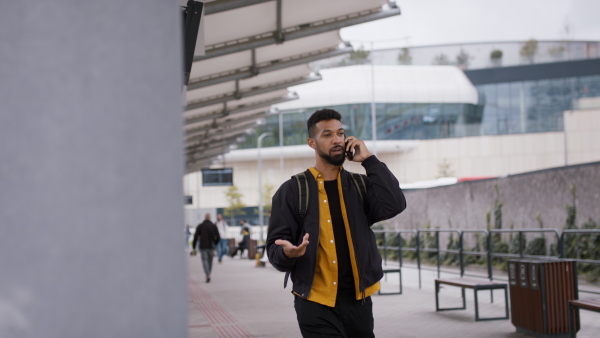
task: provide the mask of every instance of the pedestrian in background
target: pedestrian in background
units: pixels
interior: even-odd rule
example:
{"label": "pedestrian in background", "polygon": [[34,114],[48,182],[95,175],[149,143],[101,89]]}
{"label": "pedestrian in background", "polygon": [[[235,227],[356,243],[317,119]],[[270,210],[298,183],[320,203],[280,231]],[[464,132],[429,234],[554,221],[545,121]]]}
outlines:
{"label": "pedestrian in background", "polygon": [[248,247],[250,240],[250,226],[247,224],[245,219],[242,219],[240,222],[242,228],[240,232],[242,236],[242,240],[238,243],[238,245],[235,249],[230,255],[233,259],[239,250],[240,254],[240,258],[242,258],[245,250],[249,248]]}
{"label": "pedestrian in background", "polygon": [[185,231],[185,248],[187,251],[190,247],[190,243],[189,239],[191,236],[191,229],[190,231],[191,226],[188,224],[186,224]]}
{"label": "pedestrian in background", "polygon": [[215,249],[220,240],[219,232],[215,224],[211,222],[211,216],[209,212],[205,216],[205,220],[197,226],[194,236],[192,246],[194,251],[199,241],[199,249],[204,270],[206,277],[206,283],[210,283],[211,277],[212,265],[215,253]]}
{"label": "pedestrian in background", "polygon": [[220,238],[217,248],[218,262],[221,263],[223,256],[228,254],[228,237],[227,233],[228,225],[224,218],[223,218],[222,214],[217,214],[217,220],[216,225],[219,232]]}

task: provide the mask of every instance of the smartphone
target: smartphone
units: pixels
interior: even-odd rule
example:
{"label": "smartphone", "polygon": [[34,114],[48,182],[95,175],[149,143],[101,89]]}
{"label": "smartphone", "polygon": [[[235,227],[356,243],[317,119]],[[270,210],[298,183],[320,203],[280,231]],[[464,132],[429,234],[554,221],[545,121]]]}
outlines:
{"label": "smartphone", "polygon": [[[346,151],[346,155],[350,161],[351,160],[353,159],[353,150],[349,150],[351,151]],[[346,141],[345,144],[346,148],[348,144],[348,141]]]}

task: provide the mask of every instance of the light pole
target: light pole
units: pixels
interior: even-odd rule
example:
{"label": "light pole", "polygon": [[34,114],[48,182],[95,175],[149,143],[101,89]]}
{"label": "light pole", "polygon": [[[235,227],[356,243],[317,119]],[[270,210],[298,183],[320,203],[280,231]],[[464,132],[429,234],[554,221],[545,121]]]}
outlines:
{"label": "light pole", "polygon": [[[370,61],[371,65],[370,70],[371,68],[371,108],[372,130],[373,150],[373,154],[377,156],[377,145],[376,147],[377,135],[376,107],[375,98],[375,82],[374,61],[372,58]],[[371,56],[374,50],[373,41],[371,41]]]}
{"label": "light pole", "polygon": [[370,106],[371,108],[372,132],[372,136],[373,146],[372,151],[374,155],[377,155],[377,119],[376,114],[375,91],[375,82],[374,59],[374,54],[373,56],[374,48],[374,43],[384,42],[388,42],[400,40],[410,40],[411,36],[406,36],[402,38],[398,38],[381,40],[374,41],[376,40],[352,40],[355,42],[362,42],[370,44],[370,52],[371,58],[370,62],[371,84],[371,102]]}
{"label": "light pole", "polygon": [[257,142],[258,156],[258,173],[259,195],[259,211],[260,241],[263,241],[264,238],[263,233],[263,226],[264,222],[263,215],[263,209],[262,186],[262,169],[261,150],[261,146],[263,138],[273,134],[270,132],[266,132],[261,134],[258,138]]}

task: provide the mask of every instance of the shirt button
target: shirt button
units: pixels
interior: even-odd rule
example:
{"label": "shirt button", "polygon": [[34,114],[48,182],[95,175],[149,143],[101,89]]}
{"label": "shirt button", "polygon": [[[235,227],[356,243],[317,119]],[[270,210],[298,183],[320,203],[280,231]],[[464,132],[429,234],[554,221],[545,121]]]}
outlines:
{"label": "shirt button", "polygon": [[324,200],[324,203],[327,203],[327,200]]}
{"label": "shirt button", "polygon": [[333,240],[329,241],[332,243],[335,241]]}
{"label": "shirt button", "polygon": [[327,222],[332,222],[329,220],[327,220]]}
{"label": "shirt button", "polygon": [[337,261],[333,261],[333,264],[337,263],[335,262]]}
{"label": "shirt button", "polygon": [[333,281],[333,285],[336,285],[338,283],[334,282]]}

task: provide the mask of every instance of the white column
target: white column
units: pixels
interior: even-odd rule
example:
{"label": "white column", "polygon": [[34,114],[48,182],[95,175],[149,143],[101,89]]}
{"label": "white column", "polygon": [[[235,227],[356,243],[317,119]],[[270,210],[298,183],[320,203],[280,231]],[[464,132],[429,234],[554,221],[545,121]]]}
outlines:
{"label": "white column", "polygon": [[257,142],[258,158],[258,174],[259,196],[259,215],[260,237],[261,243],[264,239],[263,229],[264,225],[263,205],[262,186],[262,170],[261,147],[263,138],[272,135],[272,132],[266,132],[261,134],[258,138]]}

